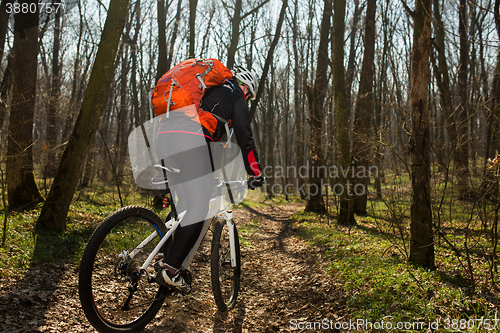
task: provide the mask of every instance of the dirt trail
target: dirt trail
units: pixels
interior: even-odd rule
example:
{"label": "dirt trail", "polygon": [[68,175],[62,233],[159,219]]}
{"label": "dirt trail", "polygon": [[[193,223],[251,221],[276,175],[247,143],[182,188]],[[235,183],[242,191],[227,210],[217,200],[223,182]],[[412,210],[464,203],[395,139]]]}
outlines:
{"label": "dirt trail", "polygon": [[[167,298],[164,305],[151,324],[146,327],[145,332],[292,332],[304,331],[296,328],[298,322],[312,322],[324,319],[335,320],[340,317],[345,299],[340,287],[321,271],[318,262],[318,253],[306,245],[304,241],[294,236],[288,217],[304,207],[298,204],[291,204],[253,209],[240,209],[234,213],[240,228],[251,221],[252,228],[242,245],[242,276],[240,293],[236,307],[224,316],[217,312],[210,287],[210,280],[208,250],[203,251],[196,257],[191,269],[194,279],[193,283],[194,289],[190,295],[174,295]],[[23,281],[30,281],[30,286],[13,289],[8,281],[0,281],[0,331],[19,332],[93,332],[92,327],[88,323],[80,307],[77,290],[78,267],[74,265],[53,266],[30,269],[29,274]],[[335,330],[322,329],[322,333]]]}

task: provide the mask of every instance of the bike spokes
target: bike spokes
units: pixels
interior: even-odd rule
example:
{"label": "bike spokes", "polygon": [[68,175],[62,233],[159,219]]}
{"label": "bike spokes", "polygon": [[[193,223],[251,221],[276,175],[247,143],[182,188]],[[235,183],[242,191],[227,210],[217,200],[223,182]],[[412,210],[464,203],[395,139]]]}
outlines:
{"label": "bike spokes", "polygon": [[161,306],[168,290],[154,282],[151,276],[155,274],[152,264],[144,270],[141,268],[146,260],[166,232],[163,222],[151,211],[138,207],[128,207],[117,212],[104,221],[91,238],[82,259],[80,275],[80,296],[85,313],[92,324],[101,331],[112,332],[134,332],[144,327],[154,316]]}
{"label": "bike spokes", "polygon": [[[215,226],[212,247],[212,261],[211,266],[212,286],[216,303],[220,311],[225,311],[235,305],[239,289],[240,273],[240,258],[238,236],[234,225],[232,229],[232,235],[225,221],[218,221]],[[231,253],[230,241],[232,236],[235,243],[235,252]],[[232,263],[231,259],[233,259],[234,265]],[[230,258],[233,254],[234,258]]]}

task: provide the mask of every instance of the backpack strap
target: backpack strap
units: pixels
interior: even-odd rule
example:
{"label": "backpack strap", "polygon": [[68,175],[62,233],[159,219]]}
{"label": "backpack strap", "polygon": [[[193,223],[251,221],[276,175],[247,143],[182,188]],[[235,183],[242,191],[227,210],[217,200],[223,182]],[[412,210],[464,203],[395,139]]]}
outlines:
{"label": "backpack strap", "polygon": [[206,85],[204,81],[205,80],[205,76],[212,70],[213,66],[213,61],[207,60],[203,60],[201,59],[196,61],[196,64],[203,66],[203,65],[207,66],[207,69],[202,73],[198,73],[197,72],[196,77],[200,82],[199,89],[203,91],[204,92],[206,88]]}
{"label": "backpack strap", "polygon": [[224,119],[221,117],[213,113],[211,114],[219,121],[220,121],[226,125],[230,124],[229,123],[229,121]]}
{"label": "backpack strap", "polygon": [[[224,125],[228,141],[227,142],[227,147],[231,148],[231,140],[230,142],[231,137],[229,129],[229,121],[224,119],[221,117],[217,115],[212,112],[212,114],[217,120],[222,122]],[[217,103],[216,106],[218,105]],[[213,109],[212,110],[213,112]]]}
{"label": "backpack strap", "polygon": [[172,93],[173,91],[174,85],[180,87],[180,85],[176,83],[174,79],[173,78],[171,83],[168,100],[165,99],[165,95],[167,92],[166,90],[165,93],[163,95],[164,100],[168,103],[167,104],[166,118],[169,118],[169,113],[171,104],[176,104],[171,102]]}

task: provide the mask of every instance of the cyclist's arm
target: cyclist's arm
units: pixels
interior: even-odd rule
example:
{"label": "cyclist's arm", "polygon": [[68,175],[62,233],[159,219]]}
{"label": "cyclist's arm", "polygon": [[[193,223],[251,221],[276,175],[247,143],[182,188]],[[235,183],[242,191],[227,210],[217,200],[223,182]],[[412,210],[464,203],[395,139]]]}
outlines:
{"label": "cyclist's arm", "polygon": [[247,173],[251,176],[257,176],[261,175],[261,166],[258,154],[257,154],[250,124],[249,110],[247,104],[243,98],[241,98],[235,103],[232,124],[237,142],[242,152]]}

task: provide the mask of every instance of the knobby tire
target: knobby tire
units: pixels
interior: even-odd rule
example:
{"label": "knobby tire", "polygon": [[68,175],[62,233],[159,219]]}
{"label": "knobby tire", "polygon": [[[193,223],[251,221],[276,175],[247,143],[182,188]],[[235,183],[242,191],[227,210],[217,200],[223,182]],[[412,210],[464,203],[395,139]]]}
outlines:
{"label": "knobby tire", "polygon": [[231,309],[235,306],[239,290],[240,282],[241,264],[239,243],[236,225],[234,225],[234,233],[236,253],[236,266],[232,267],[230,259],[231,259],[229,236],[229,230],[225,220],[220,219],[216,221],[212,240],[211,261],[211,272],[212,288],[215,301],[220,312],[224,312]]}
{"label": "knobby tire", "polygon": [[[137,270],[142,264],[167,231],[165,225],[156,213],[139,206],[129,206],[116,211],[105,219],[94,232],[84,251],[80,266],[79,283],[79,292],[82,308],[89,322],[100,332],[113,333],[138,332],[144,328],[156,315],[169,292],[169,289],[147,281],[145,274],[137,274]],[[153,235],[154,239],[138,252],[133,259],[125,260],[119,255],[127,251],[132,252],[148,235]],[[131,280],[136,281],[137,291],[131,293],[132,285]],[[155,275],[154,269],[151,264],[147,271]],[[127,303],[128,309],[123,309]],[[127,298],[132,299],[128,303]]]}

